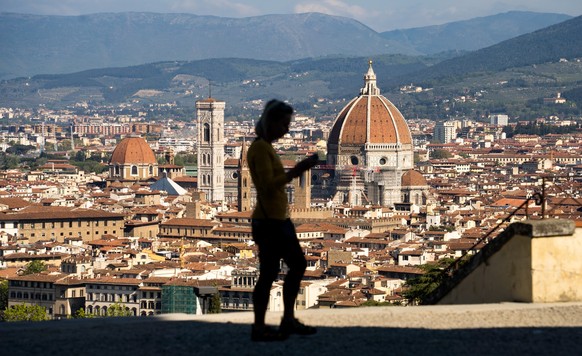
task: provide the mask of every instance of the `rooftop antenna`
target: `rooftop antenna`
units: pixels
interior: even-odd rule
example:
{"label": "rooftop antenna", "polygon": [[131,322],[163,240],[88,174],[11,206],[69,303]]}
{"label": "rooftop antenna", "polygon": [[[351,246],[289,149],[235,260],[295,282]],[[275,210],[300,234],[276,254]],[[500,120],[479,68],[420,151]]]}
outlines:
{"label": "rooftop antenna", "polygon": [[211,98],[212,97],[211,92],[211,83],[209,80],[209,98]]}

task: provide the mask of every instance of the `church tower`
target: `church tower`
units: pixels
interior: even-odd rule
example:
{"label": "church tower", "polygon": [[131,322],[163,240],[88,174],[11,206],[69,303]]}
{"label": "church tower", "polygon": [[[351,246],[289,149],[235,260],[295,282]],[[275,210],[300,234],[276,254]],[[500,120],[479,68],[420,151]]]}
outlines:
{"label": "church tower", "polygon": [[311,183],[310,174],[311,170],[307,170],[301,174],[298,178],[293,180],[294,192],[294,208],[299,209],[310,209],[311,205]]}
{"label": "church tower", "polygon": [[197,139],[198,179],[198,189],[206,194],[207,200],[211,202],[223,201],[225,196],[224,183],[224,148],[225,144],[224,139],[224,115],[225,103],[210,97],[196,102],[197,116]]}
{"label": "church tower", "polygon": [[240,212],[247,211],[251,210],[251,196],[252,192],[251,187],[251,177],[247,159],[247,149],[246,142],[243,142],[242,146],[241,157],[239,161],[238,173],[238,211]]}

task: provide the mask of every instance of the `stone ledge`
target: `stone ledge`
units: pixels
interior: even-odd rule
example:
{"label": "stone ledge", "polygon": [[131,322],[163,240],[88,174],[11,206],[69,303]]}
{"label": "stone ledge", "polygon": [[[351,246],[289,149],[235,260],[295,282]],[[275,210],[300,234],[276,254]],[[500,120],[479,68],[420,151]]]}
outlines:
{"label": "stone ledge", "polygon": [[534,238],[537,237],[569,236],[575,233],[576,226],[575,222],[571,220],[555,219],[546,219],[542,220],[528,220],[523,223],[528,224],[532,227],[530,236]]}

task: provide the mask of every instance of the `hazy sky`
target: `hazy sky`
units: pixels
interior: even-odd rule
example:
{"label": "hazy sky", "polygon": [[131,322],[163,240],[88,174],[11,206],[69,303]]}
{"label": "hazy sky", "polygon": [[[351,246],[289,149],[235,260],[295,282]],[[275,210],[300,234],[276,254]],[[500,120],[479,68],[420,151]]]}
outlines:
{"label": "hazy sky", "polygon": [[363,0],[359,1],[339,0],[251,0],[247,1],[237,0],[0,0],[0,12],[10,12],[53,15],[75,15],[106,12],[123,12],[128,11],[170,13],[188,13],[200,15],[212,15],[224,17],[244,17],[268,14],[283,14],[309,12],[321,12],[326,14],[350,17],[356,19],[377,31],[426,26],[490,15],[513,10],[541,12],[561,13],[576,16],[582,15],[582,0],[507,0],[503,1],[477,0]]}

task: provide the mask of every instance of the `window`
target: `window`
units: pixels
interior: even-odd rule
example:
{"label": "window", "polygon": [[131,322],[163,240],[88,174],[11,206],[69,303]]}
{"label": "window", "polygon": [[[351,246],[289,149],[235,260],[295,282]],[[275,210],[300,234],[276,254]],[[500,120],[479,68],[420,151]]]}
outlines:
{"label": "window", "polygon": [[138,175],[138,167],[134,165],[132,165],[131,168],[131,175],[136,176]]}
{"label": "window", "polygon": [[206,122],[203,126],[203,142],[209,142],[210,140],[210,125],[207,123]]}

